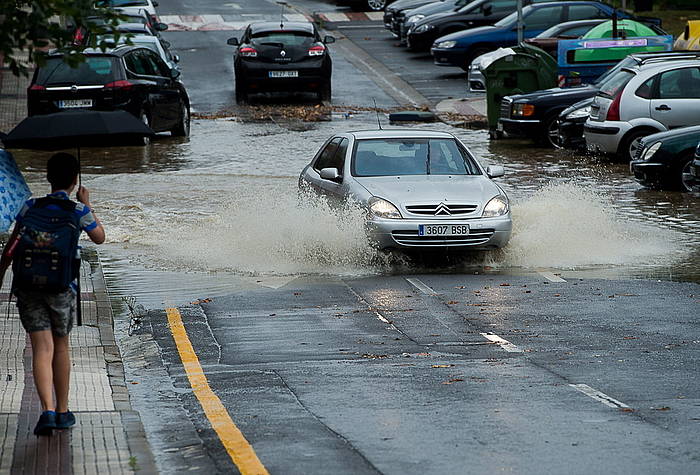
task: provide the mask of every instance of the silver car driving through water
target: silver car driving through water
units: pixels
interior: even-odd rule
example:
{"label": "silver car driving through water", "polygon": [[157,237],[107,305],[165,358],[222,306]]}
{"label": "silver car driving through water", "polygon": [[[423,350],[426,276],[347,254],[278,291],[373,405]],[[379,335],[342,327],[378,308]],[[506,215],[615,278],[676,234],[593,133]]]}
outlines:
{"label": "silver car driving through water", "polygon": [[482,167],[462,142],[450,133],[415,130],[375,130],[337,134],[327,141],[301,173],[299,186],[336,202],[355,201],[367,209],[367,229],[370,236],[382,248],[412,249],[431,248],[493,249],[505,246],[510,238],[512,225],[509,202],[505,191],[490,179],[504,174],[503,166]]}

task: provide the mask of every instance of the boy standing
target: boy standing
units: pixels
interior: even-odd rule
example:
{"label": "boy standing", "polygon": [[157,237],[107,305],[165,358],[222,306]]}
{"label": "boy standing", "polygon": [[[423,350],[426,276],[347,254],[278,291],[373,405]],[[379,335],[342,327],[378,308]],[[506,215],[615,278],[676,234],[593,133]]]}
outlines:
{"label": "boy standing", "polygon": [[[50,251],[46,275],[27,276],[42,257],[41,253],[33,260],[30,254],[22,258],[22,263],[15,261],[13,288],[22,325],[29,334],[33,353],[33,376],[43,411],[34,430],[35,435],[51,435],[54,429],[64,429],[75,425],[75,416],[68,410],[68,400],[70,373],[69,335],[73,324],[73,316],[76,312],[76,287],[74,281],[80,268],[72,263],[76,255],[70,256],[63,280],[56,284],[56,274],[61,272],[66,263],[60,259],[58,252]],[[19,213],[13,232],[3,252],[0,261],[0,287],[6,271],[13,259],[20,260],[15,254],[27,239],[34,238],[37,248],[50,246],[52,242],[61,240],[61,233],[68,236],[72,249],[76,249],[80,230],[85,231],[94,243],[101,244],[105,239],[104,229],[92,210],[87,188],[80,186],[77,192],[78,203],[71,202],[69,197],[78,184],[79,163],[75,157],[66,153],[57,153],[50,158],[47,164],[47,179],[51,185],[52,192],[45,198],[29,200]],[[43,224],[41,220],[60,225],[54,232],[37,232],[29,227],[31,223]],[[38,249],[45,254],[49,251]]]}

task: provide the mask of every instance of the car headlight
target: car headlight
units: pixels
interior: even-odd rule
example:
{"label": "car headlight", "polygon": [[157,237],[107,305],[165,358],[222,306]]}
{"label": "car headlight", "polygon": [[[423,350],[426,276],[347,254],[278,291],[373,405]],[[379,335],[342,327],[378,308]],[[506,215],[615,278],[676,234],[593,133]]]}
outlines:
{"label": "car headlight", "polygon": [[428,31],[434,28],[434,26],[429,24],[423,24],[425,25],[421,25],[416,28],[415,27],[414,33],[423,33]]}
{"label": "car headlight", "polygon": [[388,201],[381,198],[376,197],[372,197],[368,202],[370,213],[374,216],[381,218],[388,219],[401,219],[402,217],[397,207]]}
{"label": "car headlight", "polygon": [[443,41],[436,44],[435,47],[441,49],[449,49],[454,47],[457,43],[456,41]]}
{"label": "car headlight", "polygon": [[565,118],[569,120],[587,117],[590,115],[591,108],[590,106],[586,106],[586,107],[572,111],[571,113],[567,114]]}
{"label": "car headlight", "polygon": [[520,103],[514,103],[512,106],[512,115],[515,116],[529,117],[535,114],[535,108],[532,104]]}
{"label": "car headlight", "polygon": [[498,217],[507,214],[509,207],[507,197],[499,195],[493,198],[488,202],[484,208],[482,215],[484,217]]}
{"label": "car headlight", "polygon": [[425,18],[425,15],[419,14],[418,15],[414,15],[408,18],[407,23],[415,23]]}
{"label": "car headlight", "polygon": [[656,142],[645,150],[641,158],[642,160],[646,161],[652,158],[654,154],[658,151],[662,144],[662,142]]}

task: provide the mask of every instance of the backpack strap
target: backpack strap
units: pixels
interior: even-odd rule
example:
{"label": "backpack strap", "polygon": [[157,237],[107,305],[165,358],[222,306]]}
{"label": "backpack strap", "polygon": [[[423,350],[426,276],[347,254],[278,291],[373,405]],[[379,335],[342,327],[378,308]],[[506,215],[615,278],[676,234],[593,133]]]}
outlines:
{"label": "backpack strap", "polygon": [[50,205],[55,205],[59,207],[65,211],[74,211],[77,205],[77,203],[71,200],[55,198],[48,196],[47,197],[39,198],[35,200],[34,206],[40,208],[44,208]]}

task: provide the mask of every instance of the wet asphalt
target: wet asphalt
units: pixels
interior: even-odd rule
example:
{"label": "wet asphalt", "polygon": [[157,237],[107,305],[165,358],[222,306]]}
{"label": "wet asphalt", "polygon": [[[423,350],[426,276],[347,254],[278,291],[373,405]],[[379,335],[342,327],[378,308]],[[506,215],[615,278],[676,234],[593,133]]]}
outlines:
{"label": "wet asphalt", "polygon": [[[122,310],[117,329],[134,407],[140,411],[161,472],[233,473],[237,470],[194,395],[163,308],[177,307],[210,386],[271,474],[445,474],[538,473],[691,474],[700,472],[700,381],[698,377],[700,288],[695,270],[661,280],[660,271],[626,271],[615,265],[568,269],[508,268],[499,270],[480,262],[463,266],[419,265],[387,272],[345,273],[336,270],[279,273],[171,268],[160,258],[155,269],[143,263],[146,252],[128,239],[103,254],[115,306],[119,312],[122,295],[134,295],[150,309],[130,335],[128,314]],[[427,58],[396,53],[395,41],[374,24],[335,26],[342,37],[335,54],[333,105],[392,108],[403,102],[391,92],[404,81],[429,102],[466,95],[465,73],[434,67]],[[197,114],[241,114],[234,103],[231,49],[225,39],[238,33],[229,31],[165,32],[182,59],[181,68]],[[185,192],[189,171],[202,167],[206,178],[212,159],[194,137],[189,144],[155,143],[157,152],[139,158],[144,175],[119,178],[136,183],[149,173],[165,175],[148,203],[176,215],[178,200],[159,199],[157,194]],[[538,164],[521,158],[533,151],[523,144],[487,144],[472,135],[469,143],[491,160],[511,160],[506,183],[527,190],[592,162],[540,153]],[[663,216],[689,215],[681,244],[696,247],[691,262],[697,262],[697,197],[639,196],[628,180],[619,179],[627,207],[641,206],[647,215],[659,207]],[[227,5],[208,0],[194,4],[178,1],[161,2],[160,15],[230,14],[240,18],[274,15],[280,7],[272,2],[240,0]],[[373,73],[359,66],[352,44],[396,75],[381,87]],[[304,11],[348,11],[334,2],[302,0],[290,2]],[[213,143],[220,143],[211,134],[231,133],[226,126],[194,125]],[[596,187],[609,170],[604,166],[598,172],[586,172],[589,185]],[[216,193],[228,192],[222,177],[208,178]],[[283,166],[276,179],[292,183],[295,174]],[[264,106],[286,105],[288,99],[260,98]],[[314,150],[319,139],[301,134]],[[260,137],[270,134],[268,124],[260,124]],[[307,97],[290,99],[293,105],[307,104]],[[241,180],[238,165],[230,181]],[[253,180],[242,182],[249,187],[261,186]],[[610,176],[622,176],[616,167]],[[241,140],[254,140],[249,132]]]}

